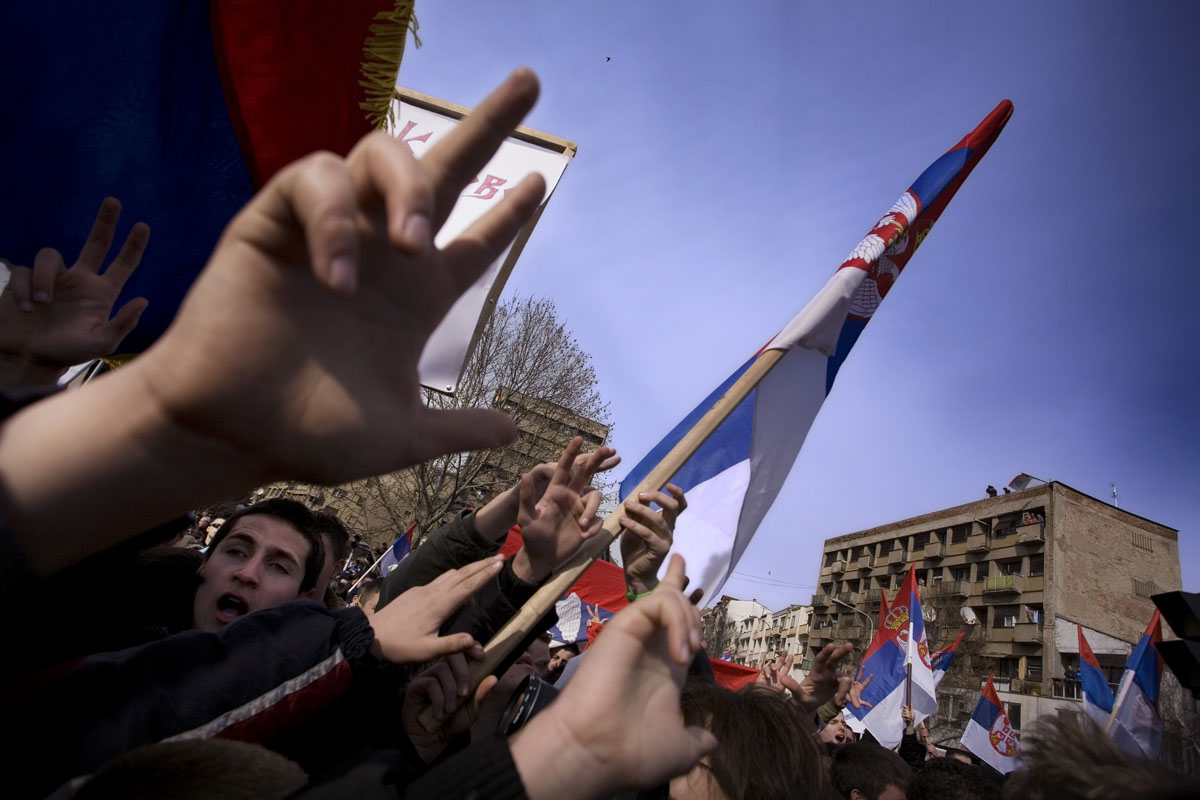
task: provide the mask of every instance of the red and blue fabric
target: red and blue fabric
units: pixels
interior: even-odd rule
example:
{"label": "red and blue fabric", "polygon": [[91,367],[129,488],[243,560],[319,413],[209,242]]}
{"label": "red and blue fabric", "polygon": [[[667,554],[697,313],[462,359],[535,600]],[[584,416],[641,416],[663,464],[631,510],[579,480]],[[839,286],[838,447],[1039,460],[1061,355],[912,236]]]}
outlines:
{"label": "red and blue fabric", "polygon": [[771,371],[671,479],[688,494],[689,511],[678,519],[675,550],[685,556],[693,586],[704,588],[704,603],[718,595],[783,485],[808,432],[848,354],[894,282],[964,179],[993,143],[1011,114],[1012,104],[1005,100],[970,134],[923,172],[838,268],[826,285],[775,338],[734,372],[637,464],[620,486],[624,499],[767,348],[787,351]]}
{"label": "red and blue fabric", "polygon": [[934,653],[931,659],[931,664],[935,687],[939,684],[944,677],[951,663],[964,636],[964,632],[960,632],[954,642],[949,646]]}
{"label": "red and blue fabric", "polygon": [[1152,759],[1158,759],[1162,737],[1162,721],[1157,710],[1163,661],[1156,646],[1162,639],[1160,612],[1155,610],[1149,625],[1128,659],[1114,702],[1116,709],[1111,730],[1112,738],[1126,751],[1137,756]]}
{"label": "red and blue fabric", "polygon": [[1080,661],[1079,678],[1083,694],[1084,709],[1088,716],[1102,728],[1106,728],[1113,708],[1114,696],[1100,665],[1084,634],[1083,625],[1077,626]]}
{"label": "red and blue fabric", "polygon": [[385,576],[411,553],[411,537],[415,526],[415,522],[389,547],[380,560],[380,573]]}
{"label": "red and blue fabric", "polygon": [[1019,743],[1015,732],[993,685],[992,676],[990,675],[961,739],[964,747],[1001,773],[1006,774],[1016,768]]}
{"label": "red and blue fabric", "polygon": [[147,221],[153,233],[146,255],[115,306],[142,295],[151,301],[136,330],[124,341],[121,352],[141,352],[163,333],[225,227],[261,186],[286,164],[317,149],[346,153],[371,128],[359,104],[365,100],[359,72],[370,27],[377,12],[392,9],[393,0],[176,0],[127,0],[119,4],[17,0],[0,9],[0,40],[7,64],[0,78],[8,123],[0,127],[4,162],[0,208],[0,257],[30,267],[39,248],[56,247],[71,261],[81,247],[102,197],[117,196],[124,208],[118,242],[134,221]]}

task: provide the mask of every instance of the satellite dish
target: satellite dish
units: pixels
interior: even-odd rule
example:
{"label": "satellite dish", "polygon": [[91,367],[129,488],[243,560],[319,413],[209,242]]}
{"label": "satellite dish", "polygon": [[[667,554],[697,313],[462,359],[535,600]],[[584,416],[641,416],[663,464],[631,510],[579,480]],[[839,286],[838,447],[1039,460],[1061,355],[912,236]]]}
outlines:
{"label": "satellite dish", "polygon": [[922,616],[924,621],[929,622],[937,621],[937,612],[934,607],[922,605]]}
{"label": "satellite dish", "polygon": [[971,608],[965,606],[960,609],[960,613],[964,621],[969,625],[976,625],[979,621]]}

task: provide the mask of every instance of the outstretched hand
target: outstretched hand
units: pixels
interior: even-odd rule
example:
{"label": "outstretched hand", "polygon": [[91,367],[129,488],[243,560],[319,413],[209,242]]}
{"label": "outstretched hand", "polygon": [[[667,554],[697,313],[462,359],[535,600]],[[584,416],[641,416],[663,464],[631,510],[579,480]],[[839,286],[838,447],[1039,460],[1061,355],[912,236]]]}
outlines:
{"label": "outstretched hand", "polygon": [[865,708],[873,708],[873,704],[861,699],[861,695],[873,679],[873,674],[867,675],[864,681],[865,667],[861,664],[853,678],[848,675],[843,674],[839,676],[839,688],[834,702],[843,707],[848,703],[857,709]]}
{"label": "outstretched hand", "polygon": [[448,617],[489,581],[499,573],[503,564],[503,557],[493,556],[445,573],[428,584],[408,589],[371,616],[370,623],[374,631],[376,653],[385,659],[398,664],[422,663],[437,657],[469,650],[478,645],[470,635],[464,633],[439,636],[439,629]]}
{"label": "outstretched hand", "polygon": [[831,643],[824,646],[814,658],[812,667],[801,683],[796,698],[806,712],[813,713],[837,694],[841,676],[838,670],[839,665],[853,650],[853,643],[837,645]]}
{"label": "outstretched hand", "polygon": [[592,476],[613,451],[603,447],[586,457],[581,467],[577,465],[577,457],[582,446],[582,437],[574,437],[564,450],[548,484],[539,492],[532,471],[522,476],[518,520],[524,545],[514,560],[514,572],[523,579],[534,582],[543,580],[561,563],[575,553],[584,540],[601,529],[601,521],[596,517],[601,495],[595,490],[587,491],[587,485]]}
{"label": "outstretched hand", "polygon": [[620,788],[647,788],[686,771],[718,745],[712,734],[698,727],[685,727],[680,710],[680,693],[687,667],[700,647],[700,614],[683,595],[684,561],[675,555],[664,579],[652,594],[628,606],[610,621],[559,698],[511,740],[512,755],[531,800],[568,795],[586,797],[602,796]]}
{"label": "outstretched hand", "polygon": [[785,649],[774,659],[766,663],[761,670],[759,676],[755,679],[755,683],[778,692],[789,691],[793,693],[799,693],[803,690],[801,684],[792,677],[791,672],[795,656]]}
{"label": "outstretched hand", "polygon": [[437,248],[433,239],[465,188],[532,106],[539,89],[534,74],[519,69],[418,161],[405,144],[380,132],[364,138],[345,160],[327,153],[312,154],[281,171],[230,224],[164,338],[133,365],[165,416],[184,430],[221,441],[243,456],[255,477],[291,477],[327,484],[390,471],[449,452],[497,447],[516,434],[508,416],[493,410],[432,410],[421,403],[416,366],[427,339],[454,302],[509,243],[540,204],[546,185],[533,173],[456,240]]}
{"label": "outstretched hand", "polygon": [[36,254],[33,268],[13,266],[9,282],[0,299],[0,355],[19,358],[47,374],[62,374],[68,367],[113,353],[124,337],[133,330],[147,305],[146,298],[133,298],[112,315],[114,304],[128,279],[139,264],[149,238],[149,228],[141,222],[134,225],[115,259],[101,272],[114,238],[122,207],[114,197],[102,201],[88,237],[75,263],[68,269],[60,252],[46,247]]}
{"label": "outstretched hand", "polygon": [[[628,590],[637,596],[653,589],[658,583],[657,573],[669,553],[673,540],[673,533],[678,516],[688,507],[682,488],[668,483],[665,491],[645,492],[626,499],[619,520],[624,530],[620,538],[620,546]],[[649,506],[656,502],[660,508],[657,512]]]}

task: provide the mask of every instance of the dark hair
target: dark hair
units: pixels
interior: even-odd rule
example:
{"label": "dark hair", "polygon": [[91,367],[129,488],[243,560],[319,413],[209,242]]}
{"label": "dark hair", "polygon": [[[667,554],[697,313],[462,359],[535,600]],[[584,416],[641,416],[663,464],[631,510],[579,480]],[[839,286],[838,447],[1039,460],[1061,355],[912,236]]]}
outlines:
{"label": "dark hair", "polygon": [[576,656],[580,654],[580,647],[578,642],[572,641],[554,650],[554,654],[556,654],[562,650],[569,650]]}
{"label": "dark hair", "polygon": [[1151,761],[1133,756],[1125,752],[1092,721],[1079,713],[1041,717],[1023,733],[1018,759],[1021,768],[1009,774],[1003,789],[1004,797],[1037,800],[1121,800],[1128,798],[1176,798],[1195,797],[1196,785],[1182,776]]}
{"label": "dark hair", "polygon": [[984,766],[968,764],[953,758],[941,757],[926,761],[923,767],[909,783],[906,794],[907,800],[1001,800],[1001,787],[997,773]]}
{"label": "dark hair", "polygon": [[364,583],[359,587],[356,598],[360,606],[365,606],[364,598],[371,596],[378,596],[382,588],[383,582],[382,578],[375,578]]}
{"label": "dark hair", "polygon": [[831,777],[834,788],[845,798],[849,798],[852,790],[856,789],[869,800],[876,800],[891,784],[904,791],[913,777],[911,768],[899,755],[872,742],[848,743],[835,750],[832,757]]}
{"label": "dark hair", "polygon": [[329,539],[332,545],[331,549],[333,557],[338,561],[343,562],[349,557],[351,548],[350,544],[351,534],[334,511],[330,508],[326,508],[314,513],[317,528],[318,532]]}
{"label": "dark hair", "polygon": [[682,694],[681,705],[686,724],[702,726],[714,734],[719,744],[705,766],[728,800],[780,800],[812,798],[823,800],[826,794],[827,780],[823,754],[815,738],[807,731],[797,706],[782,694],[764,687],[751,685],[735,693],[708,681],[687,681]]}
{"label": "dark hair", "polygon": [[230,516],[213,536],[205,556],[206,562],[239,519],[253,515],[268,515],[293,527],[310,545],[309,552],[304,562],[304,574],[299,591],[303,593],[314,587],[324,561],[324,549],[315,516],[312,511],[299,502],[281,498],[265,500],[240,510]]}

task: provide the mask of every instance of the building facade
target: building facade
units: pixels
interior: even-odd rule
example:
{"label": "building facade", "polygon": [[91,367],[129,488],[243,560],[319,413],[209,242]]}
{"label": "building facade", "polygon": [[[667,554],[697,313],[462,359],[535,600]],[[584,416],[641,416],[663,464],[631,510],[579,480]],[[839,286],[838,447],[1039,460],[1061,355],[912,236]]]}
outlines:
{"label": "building facade", "polygon": [[946,647],[962,632],[965,640],[939,690],[939,711],[930,721],[931,734],[939,743],[957,739],[978,698],[981,682],[994,673],[996,687],[1017,730],[1041,714],[1081,710],[1077,629],[1081,625],[1113,688],[1119,681],[1125,660],[1155,611],[1150,595],[1181,588],[1178,531],[1107,504],[1056,481],[826,540],[818,577],[809,636],[809,657],[830,641],[850,641],[865,650],[877,625],[881,593],[894,597],[911,566],[915,566],[931,651]]}
{"label": "building facade", "polygon": [[779,611],[773,611],[755,600],[741,600],[724,595],[718,602],[704,612],[702,620],[702,631],[711,656],[726,657],[732,662],[759,669],[785,650],[795,656],[791,674],[798,680],[802,679],[806,673],[802,666],[803,658],[807,644],[810,607],[792,604]]}

